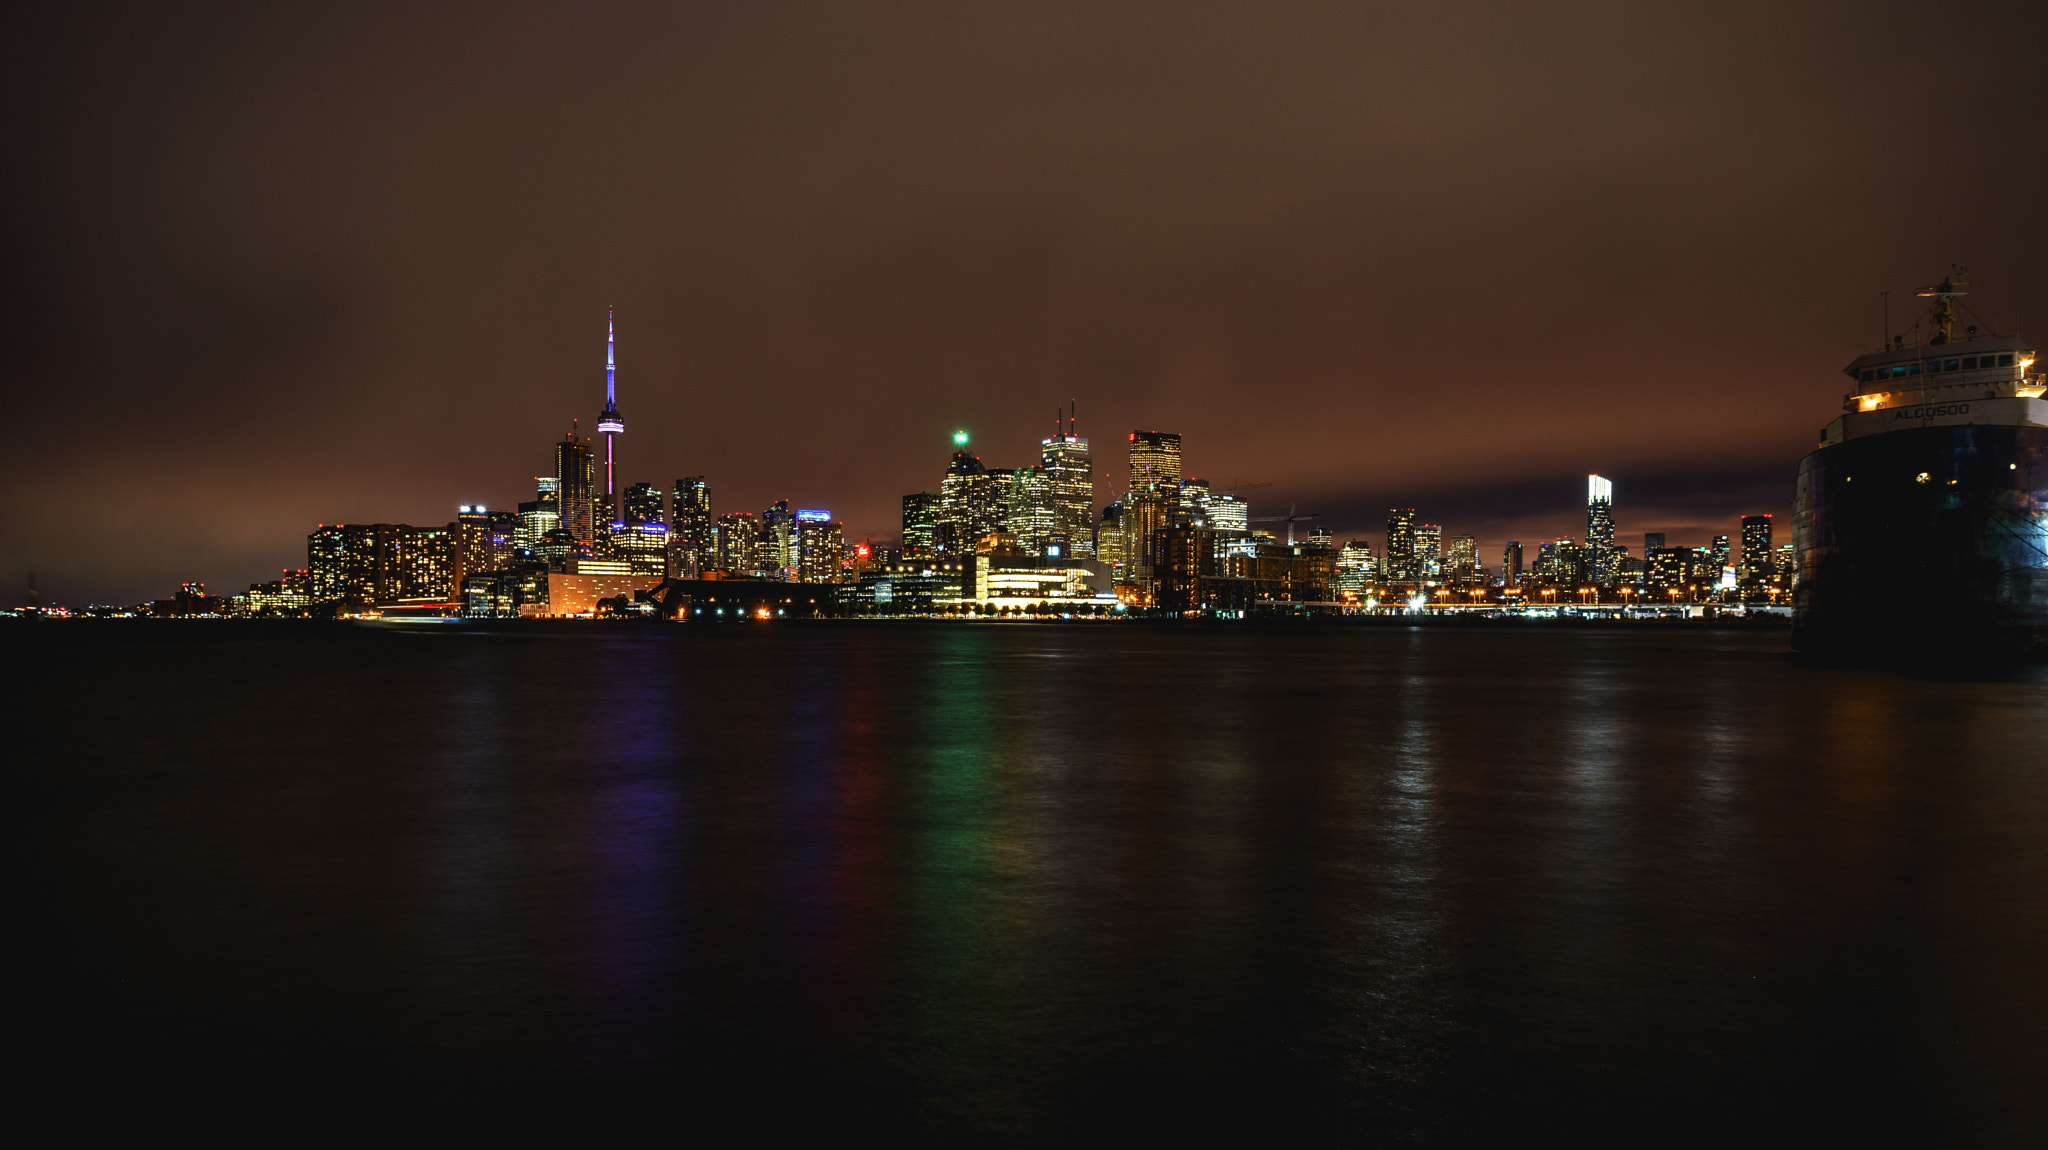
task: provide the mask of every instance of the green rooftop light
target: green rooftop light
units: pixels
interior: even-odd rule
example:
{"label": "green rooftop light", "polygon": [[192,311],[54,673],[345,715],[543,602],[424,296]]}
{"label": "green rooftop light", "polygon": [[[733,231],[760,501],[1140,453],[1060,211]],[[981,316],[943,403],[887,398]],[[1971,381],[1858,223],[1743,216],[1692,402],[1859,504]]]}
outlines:
{"label": "green rooftop light", "polygon": [[955,431],[953,438],[956,447],[965,447],[969,441],[968,433],[965,430]]}

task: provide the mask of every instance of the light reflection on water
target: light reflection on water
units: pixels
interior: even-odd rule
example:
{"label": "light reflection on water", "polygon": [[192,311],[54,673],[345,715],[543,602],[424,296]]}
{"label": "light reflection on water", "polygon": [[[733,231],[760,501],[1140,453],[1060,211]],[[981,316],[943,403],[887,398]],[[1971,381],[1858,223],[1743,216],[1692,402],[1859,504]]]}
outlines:
{"label": "light reflection on water", "polygon": [[[120,987],[104,1026],[146,1015],[166,1041],[230,1052],[251,1042],[421,1079],[634,1083],[650,1097],[736,1100],[792,1091],[818,1111],[940,1131],[1042,1137],[1270,1123],[1425,1137],[1551,1122],[1599,1125],[1682,1111],[1706,1124],[1820,1120],[1859,1100],[1919,1133],[1997,1131],[2041,1113],[2026,1091],[2048,1015],[2034,972],[2047,937],[2048,686],[2039,675],[1967,685],[1798,666],[1776,651],[1777,637],[1708,631],[1469,631],[990,626],[734,626],[400,636],[303,629],[221,630],[248,647],[195,648],[161,629],[122,632],[117,658],[57,652],[41,705],[63,721],[67,682],[179,671],[237,691],[246,719],[225,732],[117,681],[145,710],[131,725],[81,724],[41,756],[49,808],[35,863],[54,880],[76,969]],[[358,716],[308,740],[293,726],[311,699],[359,698]],[[300,674],[256,679],[241,668],[284,662]]]}

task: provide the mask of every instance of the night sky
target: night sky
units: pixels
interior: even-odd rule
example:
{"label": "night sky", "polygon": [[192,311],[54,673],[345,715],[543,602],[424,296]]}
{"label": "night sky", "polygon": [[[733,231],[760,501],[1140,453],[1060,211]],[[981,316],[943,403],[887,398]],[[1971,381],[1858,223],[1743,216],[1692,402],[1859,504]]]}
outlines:
{"label": "night sky", "polygon": [[460,502],[512,507],[551,466],[551,442],[602,406],[604,309],[618,309],[623,481],[708,474],[716,510],[758,510],[778,497],[836,512],[853,536],[894,537],[901,494],[937,485],[958,427],[992,467],[1026,464],[1070,397],[1096,450],[1099,501],[1121,493],[1124,433],[1138,427],[1182,432],[1189,475],[1254,482],[1253,515],[1315,510],[1341,537],[1380,537],[1390,504],[1478,539],[1490,565],[1502,539],[1581,534],[1583,475],[1613,477],[1621,542],[1655,529],[1697,545],[1750,512],[1788,512],[1793,470],[1846,390],[1840,367],[1882,339],[1880,291],[1892,290],[1893,330],[1911,331],[1914,288],[1968,264],[1974,324],[2048,333],[2042,6],[1903,5],[747,5],[553,8],[55,6],[7,17],[4,368],[10,431],[0,557],[12,589],[34,568],[48,602],[136,602],[194,578],[225,594],[305,563],[305,534],[321,521],[446,523]]}

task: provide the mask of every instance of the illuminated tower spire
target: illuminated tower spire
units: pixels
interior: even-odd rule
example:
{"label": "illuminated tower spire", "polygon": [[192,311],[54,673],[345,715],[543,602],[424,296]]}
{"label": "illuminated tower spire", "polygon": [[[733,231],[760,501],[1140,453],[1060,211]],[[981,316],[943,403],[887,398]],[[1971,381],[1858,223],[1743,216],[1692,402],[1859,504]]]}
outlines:
{"label": "illuminated tower spire", "polygon": [[617,518],[618,510],[614,471],[614,447],[616,436],[625,432],[623,421],[616,404],[615,387],[614,323],[612,310],[608,308],[607,319],[607,342],[605,371],[607,399],[596,428],[604,436],[606,443],[606,499],[603,523],[607,526]]}

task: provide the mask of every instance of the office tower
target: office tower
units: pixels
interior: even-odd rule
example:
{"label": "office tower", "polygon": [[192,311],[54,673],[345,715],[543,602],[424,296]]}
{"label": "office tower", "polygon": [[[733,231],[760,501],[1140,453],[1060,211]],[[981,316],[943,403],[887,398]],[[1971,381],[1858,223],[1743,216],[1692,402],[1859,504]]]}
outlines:
{"label": "office tower", "polygon": [[1646,537],[1646,545],[1652,538],[1656,540],[1656,547],[1645,554],[1645,581],[1654,588],[1667,588],[1684,584],[1688,576],[1687,563],[1689,549],[1663,546],[1663,534]]}
{"label": "office tower", "polygon": [[507,568],[515,562],[517,557],[516,538],[519,522],[518,514],[505,510],[487,511],[489,539],[489,569],[496,570]]}
{"label": "office tower", "polygon": [[602,514],[598,517],[600,522],[608,524],[622,520],[614,478],[614,450],[616,437],[624,432],[624,424],[616,404],[614,342],[612,311],[608,309],[605,377],[606,385],[606,404],[599,418],[596,430],[605,437],[605,484]]}
{"label": "office tower", "polygon": [[843,526],[825,510],[800,509],[796,513],[798,561],[796,565],[798,581],[808,583],[838,583],[846,578],[845,564],[846,554]]}
{"label": "office tower", "polygon": [[1386,531],[1386,546],[1383,566],[1385,579],[1389,582],[1414,582],[1420,579],[1415,539],[1416,521],[1414,508],[1395,508],[1389,510]]}
{"label": "office tower", "polygon": [[729,571],[748,572],[758,570],[761,566],[758,555],[761,530],[752,513],[734,512],[718,516],[716,526],[718,559],[715,566]]}
{"label": "office tower", "polygon": [[664,509],[662,493],[649,483],[641,482],[632,485],[624,492],[623,519],[629,526],[641,523],[667,524],[668,520]]}
{"label": "office tower", "polygon": [[1449,577],[1461,586],[1473,585],[1480,581],[1481,570],[1477,560],[1475,538],[1469,534],[1460,534],[1450,541],[1448,556]]}
{"label": "office tower", "polygon": [[1612,514],[1612,482],[1594,473],[1587,477],[1587,515],[1586,548],[1590,564],[1589,581],[1601,585],[1613,583],[1610,559],[1614,545],[1614,526]]}
{"label": "office tower", "polygon": [[1011,473],[1002,528],[1016,536],[1020,547],[1033,556],[1045,556],[1048,543],[1055,538],[1058,519],[1053,476],[1043,466],[1016,469]]}
{"label": "office tower", "polygon": [[937,557],[936,540],[942,498],[938,492],[923,491],[904,495],[902,499],[902,558],[907,559],[925,559]]}
{"label": "office tower", "polygon": [[1644,553],[1646,558],[1653,552],[1664,549],[1666,545],[1666,533],[1645,533],[1644,538]]}
{"label": "office tower", "polygon": [[452,566],[450,578],[451,589],[460,587],[463,579],[468,575],[479,574],[495,569],[493,561],[491,512],[483,505],[460,505],[456,520],[450,525]]}
{"label": "office tower", "polygon": [[1523,571],[1523,548],[1521,542],[1510,540],[1505,545],[1503,556],[1503,570],[1500,585],[1504,587],[1519,587]]}
{"label": "office tower", "polygon": [[1133,431],[1129,437],[1129,493],[1134,496],[1161,497],[1173,502],[1178,500],[1182,477],[1181,466],[1182,443],[1179,434],[1151,431]]}
{"label": "office tower", "polygon": [[1305,546],[1311,550],[1331,552],[1335,551],[1333,532],[1325,527],[1315,527],[1309,532]]}
{"label": "office tower", "polygon": [[715,542],[714,525],[706,478],[702,475],[680,478],[674,483],[670,548],[684,561],[676,569],[688,568],[691,572],[719,567],[720,563]]}
{"label": "office tower", "polygon": [[1773,574],[1772,542],[1773,530],[1772,515],[1765,514],[1742,517],[1741,522],[1741,584],[1746,589],[1760,588],[1770,584]]}
{"label": "office tower", "polygon": [[1435,524],[1421,524],[1414,528],[1414,559],[1418,579],[1433,580],[1441,578],[1443,565],[1442,548],[1442,527]]}
{"label": "office tower", "polygon": [[761,545],[760,563],[763,568],[773,568],[781,572],[780,577],[788,581],[796,581],[799,564],[795,511],[787,500],[778,500],[764,511],[760,517]]}
{"label": "office tower", "polygon": [[1001,528],[1004,507],[998,500],[998,486],[978,457],[966,451],[968,439],[964,431],[955,434],[956,449],[941,485],[939,515],[934,548],[939,555],[972,555],[980,538]]}
{"label": "office tower", "polygon": [[1178,510],[1181,484],[1182,444],[1179,434],[1151,431],[1135,431],[1129,434],[1128,459],[1129,486],[1125,499],[1124,529],[1127,564],[1131,580],[1148,585],[1153,578],[1162,533]]}
{"label": "office tower", "polygon": [[537,494],[537,500],[519,503],[517,534],[515,536],[515,549],[523,551],[537,551],[541,540],[547,533],[561,526],[558,497],[559,481],[555,476],[542,476],[535,479]]}
{"label": "office tower", "polygon": [[1053,512],[1052,535],[1065,538],[1074,554],[1084,558],[1094,555],[1093,540],[1095,522],[1092,459],[1088,441],[1075,435],[1075,420],[1071,406],[1064,435],[1056,423],[1054,436],[1041,442],[1041,466],[1050,478]]}
{"label": "office tower", "polygon": [[1712,556],[1712,561],[1717,578],[1720,572],[1729,567],[1731,554],[1730,537],[1723,535],[1713,536],[1709,550]]}
{"label": "office tower", "polygon": [[1235,495],[1221,494],[1209,496],[1206,503],[1208,521],[1211,527],[1220,533],[1245,533],[1249,528],[1249,508],[1245,500]]}
{"label": "office tower", "polygon": [[1370,590],[1375,576],[1373,552],[1368,542],[1359,540],[1346,541],[1338,552],[1336,560],[1336,587],[1338,591],[1362,595]]}
{"label": "office tower", "polygon": [[1095,559],[1109,566],[1113,577],[1120,582],[1127,577],[1128,567],[1127,539],[1123,526],[1125,506],[1121,501],[1113,501],[1103,507],[1095,536]]}
{"label": "office tower", "polygon": [[594,460],[590,441],[579,436],[573,427],[564,439],[556,444],[556,495],[561,527],[578,543],[588,547],[594,542],[593,516]]}
{"label": "office tower", "polygon": [[624,492],[622,512],[625,518],[612,526],[613,558],[628,562],[635,576],[663,576],[671,573],[670,544],[671,532],[665,520],[661,492],[650,484],[643,482],[634,484]]}
{"label": "office tower", "polygon": [[1209,481],[1205,479],[1190,479],[1183,482],[1177,507],[1174,513],[1175,518],[1182,521],[1206,524],[1208,520],[1208,509],[1211,498]]}

